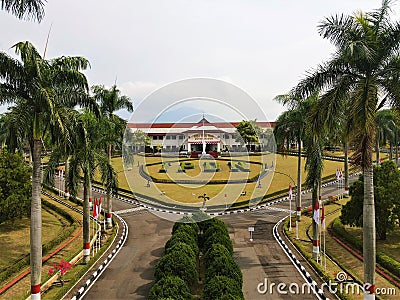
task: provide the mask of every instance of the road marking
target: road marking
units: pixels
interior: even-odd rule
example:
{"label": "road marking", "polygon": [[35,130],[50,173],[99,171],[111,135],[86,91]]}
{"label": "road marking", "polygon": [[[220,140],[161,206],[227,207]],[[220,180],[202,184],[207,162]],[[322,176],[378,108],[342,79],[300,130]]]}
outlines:
{"label": "road marking", "polygon": [[282,212],[286,212],[288,213],[290,212],[294,213],[297,211],[293,210],[286,209],[273,207],[272,206],[269,206],[264,208],[266,210],[270,210]]}
{"label": "road marking", "polygon": [[120,214],[134,212],[146,209],[143,207],[134,207],[136,208],[127,209],[123,210],[115,211],[116,214]]}

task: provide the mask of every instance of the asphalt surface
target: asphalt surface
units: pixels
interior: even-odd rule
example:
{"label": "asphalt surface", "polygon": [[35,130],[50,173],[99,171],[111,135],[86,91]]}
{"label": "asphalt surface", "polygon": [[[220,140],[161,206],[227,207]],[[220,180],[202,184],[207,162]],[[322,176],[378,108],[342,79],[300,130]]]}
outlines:
{"label": "asphalt surface", "polygon": [[[250,213],[234,214],[221,217],[228,225],[230,236],[234,243],[234,255],[243,273],[243,290],[246,299],[316,299],[316,296],[307,292],[296,295],[289,293],[285,294],[278,292],[277,285],[281,283],[286,285],[284,291],[288,291],[288,286],[293,283],[301,288],[305,281],[274,238],[272,234],[272,228],[279,220],[288,214],[289,203],[286,201],[267,208]],[[83,299],[145,299],[153,283],[154,268],[163,253],[165,243],[170,237],[173,223],[144,210],[120,213],[130,228],[127,240],[119,253],[87,293]],[[120,211],[135,207],[129,204],[114,199],[113,204],[114,211]],[[325,199],[329,195],[334,195],[337,191],[336,184],[322,189]],[[302,195],[302,207],[310,206],[311,202],[311,194]],[[254,226],[253,242],[250,242],[248,226]],[[296,205],[292,203],[292,210]]]}

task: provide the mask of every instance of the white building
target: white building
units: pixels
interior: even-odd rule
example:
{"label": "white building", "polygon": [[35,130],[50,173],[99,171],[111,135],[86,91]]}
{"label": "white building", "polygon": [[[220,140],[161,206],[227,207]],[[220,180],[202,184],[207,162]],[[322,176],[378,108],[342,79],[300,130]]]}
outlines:
{"label": "white building", "polygon": [[[197,157],[203,151],[203,140],[205,143],[205,152],[214,156],[218,155],[218,153],[227,151],[234,152],[245,151],[244,145],[238,140],[238,135],[236,131],[236,126],[241,122],[216,122],[212,123],[203,117],[199,122],[195,123],[127,123],[132,133],[138,130],[143,131],[150,139],[150,147],[151,151],[156,152],[161,149],[165,152],[176,152],[184,151],[189,153],[193,157]],[[253,145],[251,150],[256,151],[260,149],[267,141],[268,134],[264,133],[259,137],[262,145]],[[266,132],[269,128],[269,132],[274,123],[272,122],[255,122]]]}

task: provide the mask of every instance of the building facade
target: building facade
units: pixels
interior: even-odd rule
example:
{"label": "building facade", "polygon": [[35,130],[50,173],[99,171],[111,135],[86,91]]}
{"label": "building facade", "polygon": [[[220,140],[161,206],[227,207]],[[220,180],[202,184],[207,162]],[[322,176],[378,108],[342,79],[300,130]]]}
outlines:
{"label": "building facade", "polygon": [[[138,130],[143,132],[149,137],[148,149],[153,152],[181,152],[190,154],[192,157],[196,157],[200,153],[205,152],[214,156],[221,152],[239,152],[247,150],[236,130],[236,126],[241,122],[209,122],[204,116],[199,122],[193,123],[127,123],[130,129],[132,134]],[[259,151],[266,147],[272,133],[273,122],[255,122],[263,131],[259,137],[260,143],[256,145],[252,145],[250,150],[255,151]]]}

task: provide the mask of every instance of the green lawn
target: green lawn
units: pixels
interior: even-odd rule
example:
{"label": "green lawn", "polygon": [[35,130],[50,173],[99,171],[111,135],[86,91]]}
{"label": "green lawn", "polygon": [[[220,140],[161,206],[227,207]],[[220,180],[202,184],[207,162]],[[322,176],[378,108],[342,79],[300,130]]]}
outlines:
{"label": "green lawn", "polygon": [[[29,253],[30,227],[28,218],[24,218],[17,220],[14,224],[8,223],[4,223],[0,225],[0,244],[2,245],[0,248],[0,269],[2,269]],[[43,245],[57,237],[64,229],[64,225],[67,221],[57,214],[51,213],[43,209],[42,214],[42,240]]]}
{"label": "green lawn", "polygon": [[[272,171],[262,180],[262,189],[257,189],[257,182],[242,184],[201,184],[197,185],[177,184],[151,183],[152,189],[144,188],[146,182],[138,174],[138,169],[136,162],[127,173],[129,178],[130,187],[123,171],[122,158],[113,158],[112,162],[118,174],[119,186],[125,189],[131,189],[135,191],[158,199],[162,201],[199,205],[202,203],[197,197],[205,193],[210,197],[214,204],[224,204],[228,205],[237,202],[245,201],[281,190],[287,189],[291,180],[286,175],[280,174],[278,172],[288,174],[297,182],[297,157],[276,155],[276,160],[274,163],[274,157],[271,155],[264,156],[234,157],[231,161],[248,160],[244,165],[250,167],[250,172],[230,172],[228,165],[229,159],[225,160],[217,160],[221,168],[220,172],[202,172],[202,160],[189,160],[195,162],[195,167],[184,172],[178,172],[179,163],[176,158],[163,158],[163,162],[160,157],[138,157],[140,165],[147,164],[146,171],[156,177],[162,179],[179,180],[179,179],[208,181],[222,179],[241,179],[250,178],[259,174],[262,170],[263,165],[250,162],[267,163]],[[323,176],[335,174],[337,168],[343,168],[343,163],[330,161],[325,161],[324,165]],[[162,162],[171,164],[166,173],[159,173]],[[303,159],[302,175],[303,183],[306,177],[306,173],[304,170],[305,159]],[[241,191],[246,191],[246,195],[241,196]],[[168,197],[159,196],[163,192]],[[271,165],[275,165],[272,170]],[[278,173],[272,172],[273,169]]]}

